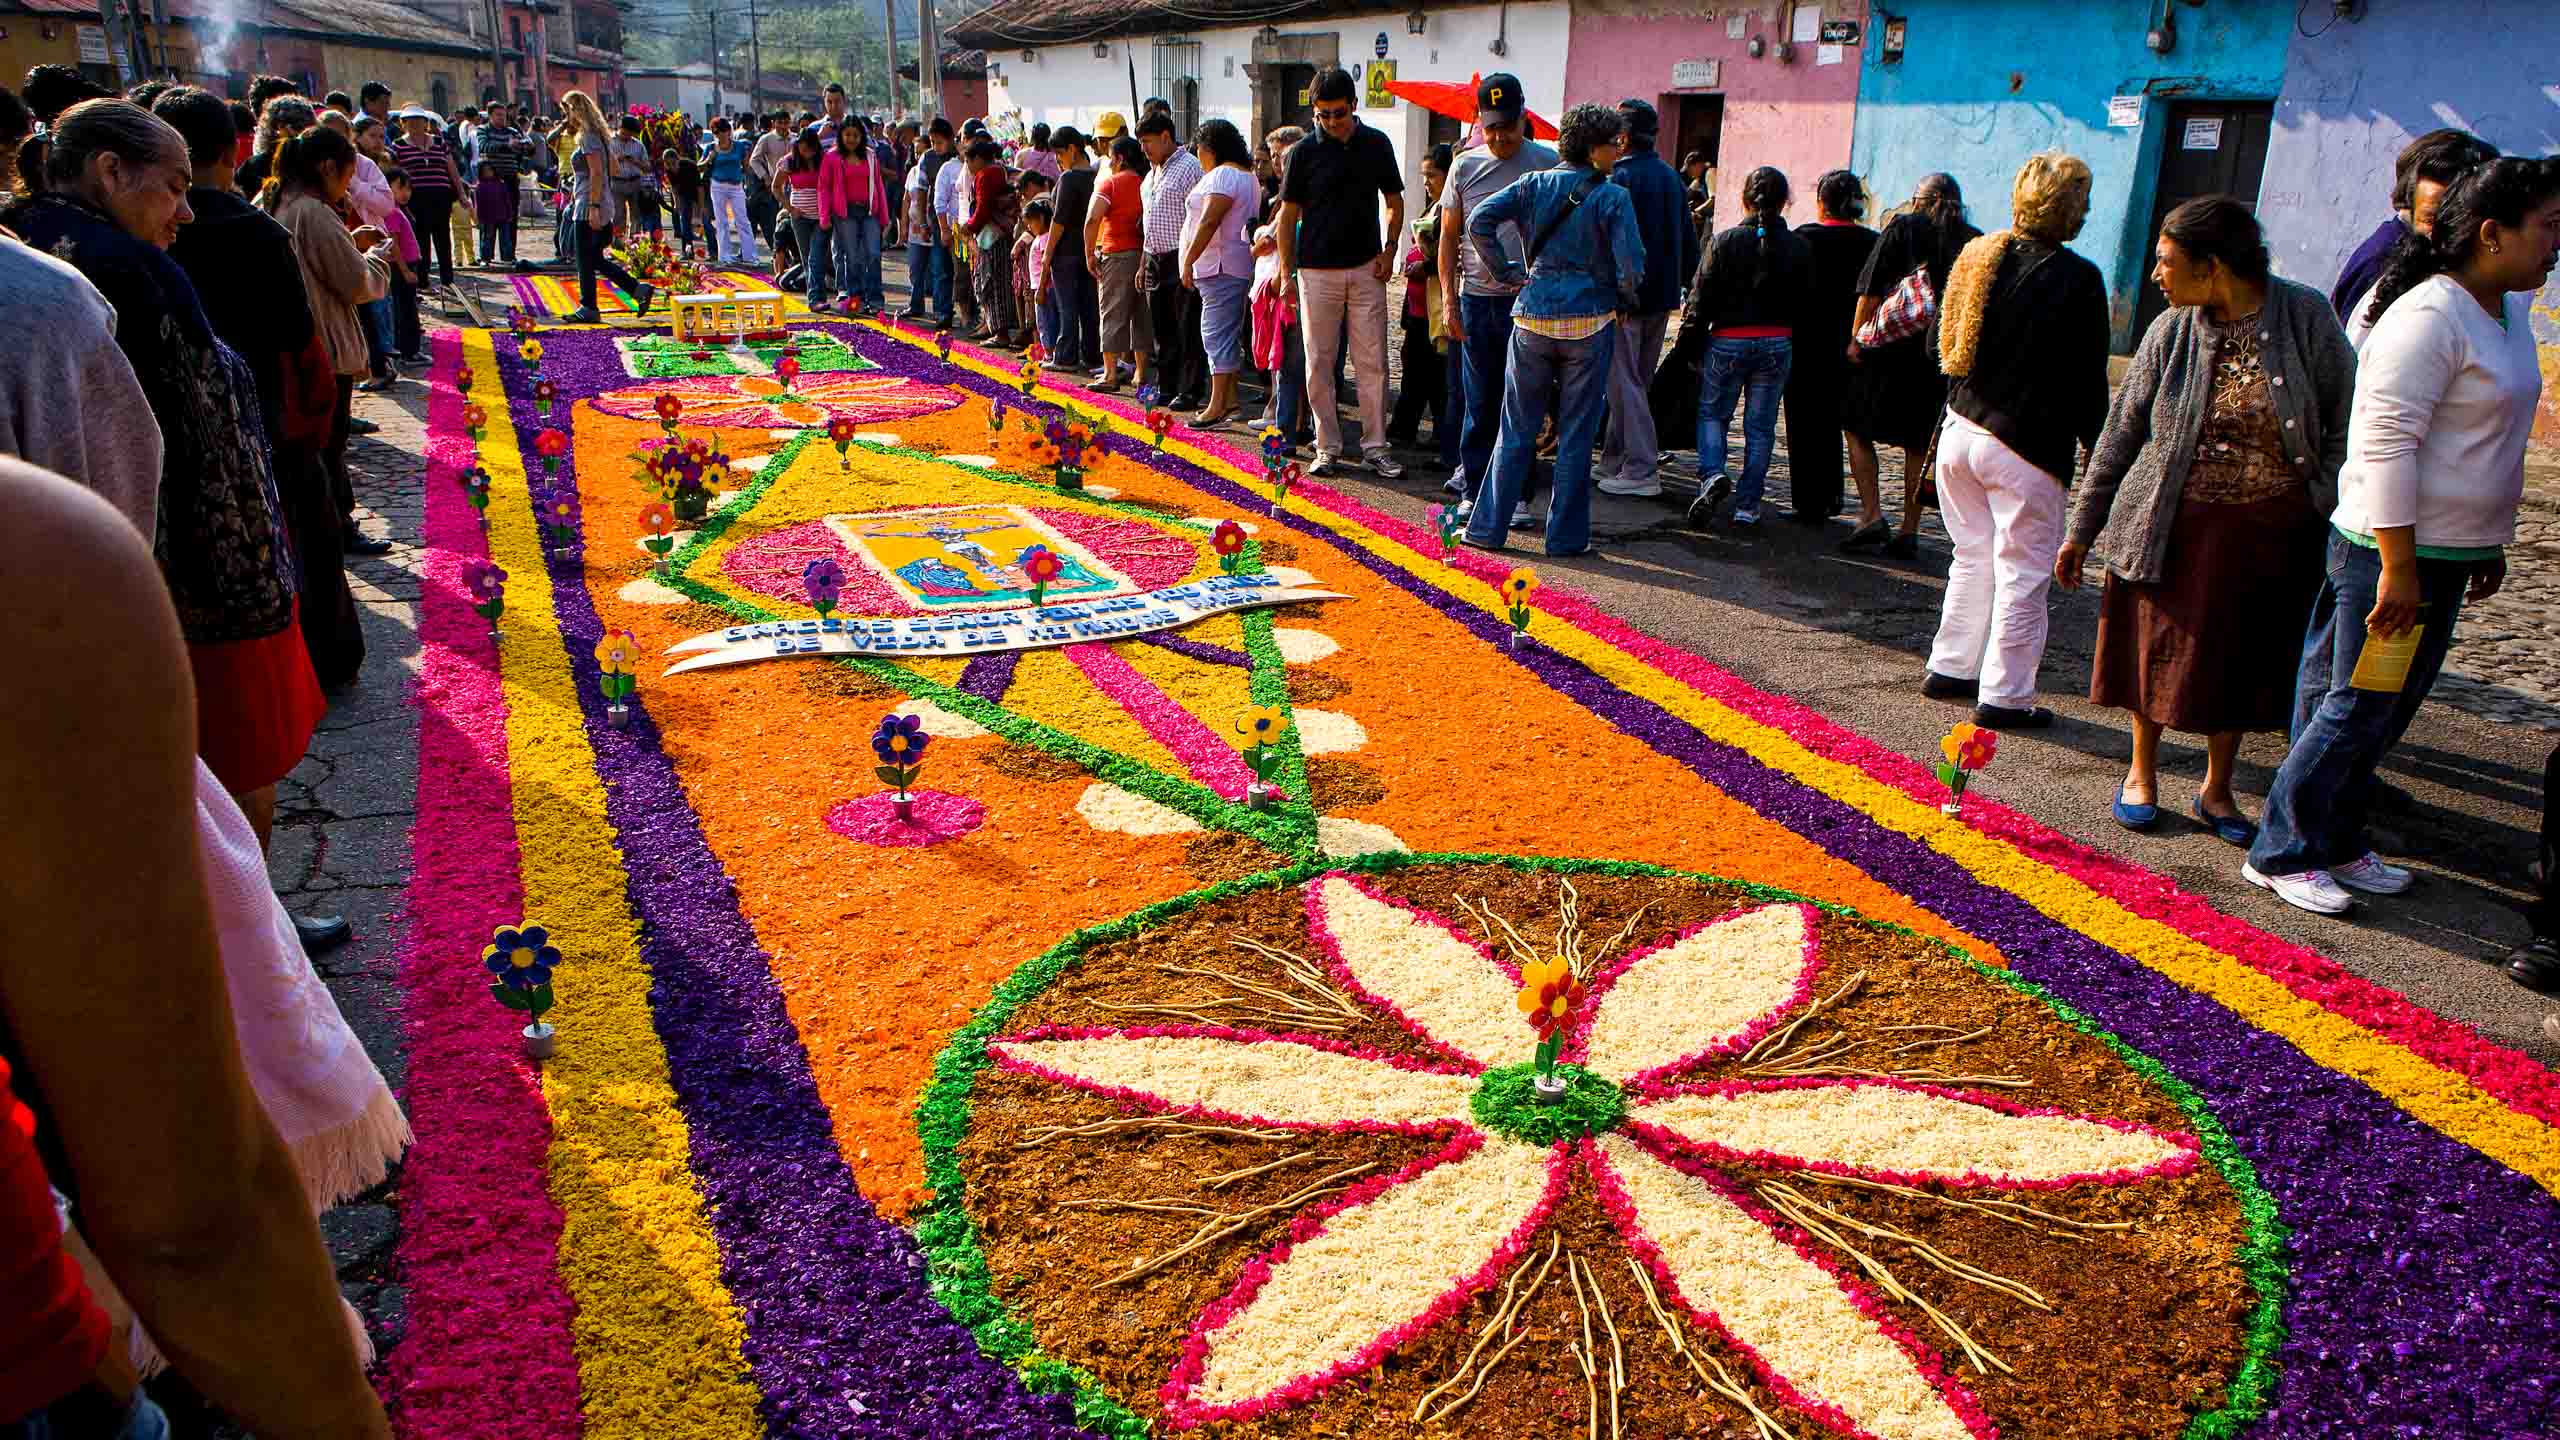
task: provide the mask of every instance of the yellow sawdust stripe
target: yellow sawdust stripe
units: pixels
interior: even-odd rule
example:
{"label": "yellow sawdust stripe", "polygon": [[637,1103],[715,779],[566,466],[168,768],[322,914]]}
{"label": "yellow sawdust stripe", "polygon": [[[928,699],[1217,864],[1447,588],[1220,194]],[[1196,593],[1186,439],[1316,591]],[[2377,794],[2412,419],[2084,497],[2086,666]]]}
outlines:
{"label": "yellow sawdust stripe", "polygon": [[527,920],[547,926],[566,957],[557,979],[559,1052],[542,1067],[543,1094],[553,1122],[548,1184],[565,1217],[557,1268],[578,1307],[573,1327],[587,1440],[732,1440],[760,1435],[759,1395],[742,1354],[744,1322],[720,1278],[720,1253],[689,1166],[689,1135],[649,1013],[650,983],[593,752],[586,736],[530,503],[524,463],[488,332],[466,332],[465,354],[491,425],[479,455],[491,478],[490,555],[509,575],[500,627],[511,775]]}

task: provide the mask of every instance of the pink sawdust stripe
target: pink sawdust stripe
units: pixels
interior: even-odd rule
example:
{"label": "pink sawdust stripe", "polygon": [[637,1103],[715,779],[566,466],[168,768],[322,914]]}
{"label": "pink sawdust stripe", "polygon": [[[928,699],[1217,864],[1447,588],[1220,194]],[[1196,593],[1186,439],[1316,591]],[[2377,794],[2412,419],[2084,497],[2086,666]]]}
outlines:
{"label": "pink sawdust stripe", "polygon": [[401,1435],[417,1440],[559,1440],[581,1432],[580,1388],[571,1332],[573,1305],[555,1269],[563,1219],[545,1184],[551,1129],[538,1074],[520,1058],[515,1020],[490,1001],[479,957],[495,927],[521,920],[522,889],[507,756],[507,708],[487,623],[470,609],[459,579],[463,566],[486,557],[485,538],[455,478],[474,462],[452,383],[461,348],[457,333],[447,332],[434,340],[420,603],[418,804],[401,971],[409,1078],[405,1092],[417,1138],[402,1175],[400,1265],[408,1290],[408,1332],[388,1358],[386,1387]]}
{"label": "pink sawdust stripe", "polygon": [[1237,752],[1106,644],[1085,643],[1066,646],[1064,653],[1105,696],[1121,706],[1199,781],[1227,800],[1242,800],[1253,775]]}
{"label": "pink sawdust stripe", "polygon": [[[2521,1113],[2560,1126],[2560,1074],[2309,950],[2217,910],[2208,900],[2137,864],[2083,844],[1995,800],[1975,794],[1965,807],[1972,828],[2073,879],[2134,915],[2157,922],[2272,979],[2294,993],[2454,1073]],[[1849,766],[1925,805],[1935,806],[1943,790],[1929,769],[1793,701],[1758,689],[1707,661],[1639,631],[1568,590],[1549,584],[1538,591],[1536,608],[1587,632],[1756,723],[1781,732],[1813,755]],[[1307,480],[1290,492],[1422,554],[1438,555],[1439,541],[1427,528],[1386,515],[1331,487]],[[1491,590],[1521,558],[1461,550],[1454,567]],[[1260,473],[1260,456],[1219,437],[1178,430],[1177,437],[1255,476]]]}

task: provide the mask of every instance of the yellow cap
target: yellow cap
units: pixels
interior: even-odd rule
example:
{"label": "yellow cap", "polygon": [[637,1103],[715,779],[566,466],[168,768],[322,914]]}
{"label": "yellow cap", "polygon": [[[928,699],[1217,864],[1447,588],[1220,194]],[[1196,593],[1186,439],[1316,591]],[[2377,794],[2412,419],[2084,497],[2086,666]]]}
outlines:
{"label": "yellow cap", "polygon": [[1095,123],[1094,132],[1097,138],[1106,139],[1116,138],[1127,129],[1127,122],[1122,113],[1115,110],[1109,110],[1102,113]]}

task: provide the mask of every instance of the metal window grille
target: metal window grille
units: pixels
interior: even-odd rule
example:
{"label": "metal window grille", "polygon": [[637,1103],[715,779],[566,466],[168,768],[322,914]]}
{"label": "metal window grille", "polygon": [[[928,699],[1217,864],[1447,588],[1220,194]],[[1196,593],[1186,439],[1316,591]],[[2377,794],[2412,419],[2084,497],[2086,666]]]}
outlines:
{"label": "metal window grille", "polygon": [[1178,134],[1187,140],[1196,133],[1203,46],[1200,42],[1177,36],[1158,37],[1153,45],[1153,84],[1150,95],[1163,97],[1171,104]]}

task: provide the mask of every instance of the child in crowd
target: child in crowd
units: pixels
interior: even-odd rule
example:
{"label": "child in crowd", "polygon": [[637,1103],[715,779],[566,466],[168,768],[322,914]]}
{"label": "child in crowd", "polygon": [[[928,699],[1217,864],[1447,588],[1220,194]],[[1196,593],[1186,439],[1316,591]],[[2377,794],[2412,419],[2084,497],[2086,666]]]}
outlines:
{"label": "child in crowd", "polygon": [[1028,284],[1037,317],[1037,339],[1044,353],[1053,353],[1057,338],[1058,314],[1054,294],[1049,283],[1050,260],[1055,234],[1053,205],[1047,199],[1035,199],[1024,207],[1024,229],[1030,237],[1030,247],[1027,258]]}
{"label": "child in crowd", "polygon": [[392,294],[394,345],[401,363],[416,367],[430,363],[423,347],[417,267],[423,254],[416,236],[413,218],[408,212],[412,192],[407,172],[394,164],[383,171],[395,202],[383,225],[394,245]]}

